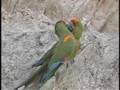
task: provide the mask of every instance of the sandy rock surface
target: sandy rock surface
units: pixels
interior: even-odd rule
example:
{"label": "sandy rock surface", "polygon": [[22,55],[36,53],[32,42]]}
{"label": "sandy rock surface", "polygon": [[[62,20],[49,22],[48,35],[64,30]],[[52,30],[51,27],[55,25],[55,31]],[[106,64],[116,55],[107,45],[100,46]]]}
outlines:
{"label": "sandy rock surface", "polygon": [[[59,70],[60,73],[58,82],[56,82],[54,77],[45,84],[40,90],[118,90],[118,85],[119,81],[118,74],[118,67],[119,57],[118,52],[119,52],[118,23],[118,0],[58,0],[34,0],[36,1],[30,0],[2,0],[2,90],[11,90],[17,85],[28,77],[33,73],[35,69],[30,69],[30,67],[33,63],[41,58],[43,54],[53,46],[58,40],[54,32],[54,25],[57,20],[63,19],[67,20],[72,16],[76,16],[80,18],[84,22],[86,23],[86,30],[83,34],[81,40],[81,52],[76,55],[74,64],[70,65],[68,69],[63,65]],[[33,90],[31,87],[24,90]],[[21,87],[19,90],[23,90]]]}

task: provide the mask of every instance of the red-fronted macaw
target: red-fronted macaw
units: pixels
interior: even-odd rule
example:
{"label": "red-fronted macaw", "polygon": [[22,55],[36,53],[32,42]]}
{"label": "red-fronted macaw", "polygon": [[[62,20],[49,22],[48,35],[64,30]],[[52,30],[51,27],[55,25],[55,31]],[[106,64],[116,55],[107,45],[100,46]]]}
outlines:
{"label": "red-fronted macaw", "polygon": [[77,41],[77,45],[76,43],[77,47],[77,51],[81,50],[80,49],[80,38],[82,35],[83,31],[85,31],[85,29],[83,25],[80,20],[81,19],[76,18],[78,17],[73,17],[72,19],[71,17],[69,24],[68,22],[67,26],[74,36]]}
{"label": "red-fronted macaw", "polygon": [[76,39],[77,40],[79,40],[81,36],[83,31],[85,30],[82,23],[80,21],[77,17],[73,17],[70,21],[72,23],[72,27],[71,31]]}

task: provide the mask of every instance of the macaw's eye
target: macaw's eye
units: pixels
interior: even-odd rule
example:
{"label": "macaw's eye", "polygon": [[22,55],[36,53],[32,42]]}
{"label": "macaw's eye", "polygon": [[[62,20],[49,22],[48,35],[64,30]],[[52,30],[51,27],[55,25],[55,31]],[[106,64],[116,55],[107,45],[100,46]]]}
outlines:
{"label": "macaw's eye", "polygon": [[66,24],[66,26],[71,33],[73,30],[73,26],[70,24]]}

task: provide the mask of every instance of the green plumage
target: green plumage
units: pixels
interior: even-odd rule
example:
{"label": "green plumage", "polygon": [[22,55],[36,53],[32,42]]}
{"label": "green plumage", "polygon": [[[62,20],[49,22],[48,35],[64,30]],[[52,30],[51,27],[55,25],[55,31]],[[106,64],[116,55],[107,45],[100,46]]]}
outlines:
{"label": "green plumage", "polygon": [[80,21],[73,26],[74,27],[72,32],[74,36],[77,40],[79,40],[81,36],[83,31],[84,31],[84,28],[81,22]]}
{"label": "green plumage", "polygon": [[[36,90],[44,85],[44,83],[47,83],[45,82],[51,78],[51,77],[55,75],[55,73],[58,69],[64,62],[66,58],[69,60],[73,60],[75,56],[76,52],[76,41],[73,35],[67,28],[64,22],[62,21],[58,21],[55,26],[55,32],[59,39],[58,43],[57,44],[53,46],[53,48],[48,51],[50,52],[48,52],[41,58],[42,62],[41,67],[26,81],[22,83],[13,90],[18,90],[16,89],[24,85],[27,86],[31,83],[35,84],[32,86],[36,87]],[[67,36],[73,37],[68,40],[64,41],[64,37]],[[32,65],[35,66],[40,66],[38,65]]]}
{"label": "green plumage", "polygon": [[[69,60],[72,60],[73,59],[75,55],[76,41],[74,37],[70,31],[66,29],[68,28],[66,27],[64,22],[62,21],[60,21],[56,23],[55,30],[56,35],[58,35],[59,39],[60,39],[58,43],[55,47],[53,51],[53,54],[49,61],[47,68],[47,70],[43,76],[41,80],[41,84],[43,84],[53,76],[54,76],[54,75],[57,70],[63,63],[65,59],[65,58],[69,58]],[[68,41],[64,42],[64,36],[67,36],[65,35],[70,35],[74,38]]]}

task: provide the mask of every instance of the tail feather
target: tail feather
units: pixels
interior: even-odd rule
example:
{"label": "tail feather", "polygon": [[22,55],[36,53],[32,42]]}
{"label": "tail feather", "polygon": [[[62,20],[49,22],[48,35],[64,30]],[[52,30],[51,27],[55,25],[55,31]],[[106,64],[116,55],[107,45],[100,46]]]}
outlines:
{"label": "tail feather", "polygon": [[47,81],[48,80],[53,76],[54,76],[55,73],[58,69],[63,63],[63,61],[62,63],[60,59],[58,62],[54,63],[53,64],[49,66],[48,63],[48,62],[43,65],[41,66],[43,67],[41,67],[29,78],[25,81],[23,82],[13,90],[16,90],[21,87],[24,86],[25,86],[25,89],[28,85],[33,84],[32,87],[36,87],[38,89],[42,87]]}
{"label": "tail feather", "polygon": [[64,63],[60,61],[55,63],[51,65],[50,64],[50,68],[49,66],[47,72],[43,75],[40,81],[39,88],[41,88],[47,81],[48,80],[55,75],[55,73],[58,69],[58,68]]}
{"label": "tail feather", "polygon": [[43,76],[45,71],[46,71],[47,64],[44,65],[38,69],[35,73],[26,80],[18,85],[17,87],[12,90],[17,90],[19,88],[23,86],[25,86],[25,88],[32,83],[37,82],[39,81],[37,80],[40,80],[42,76]]}

